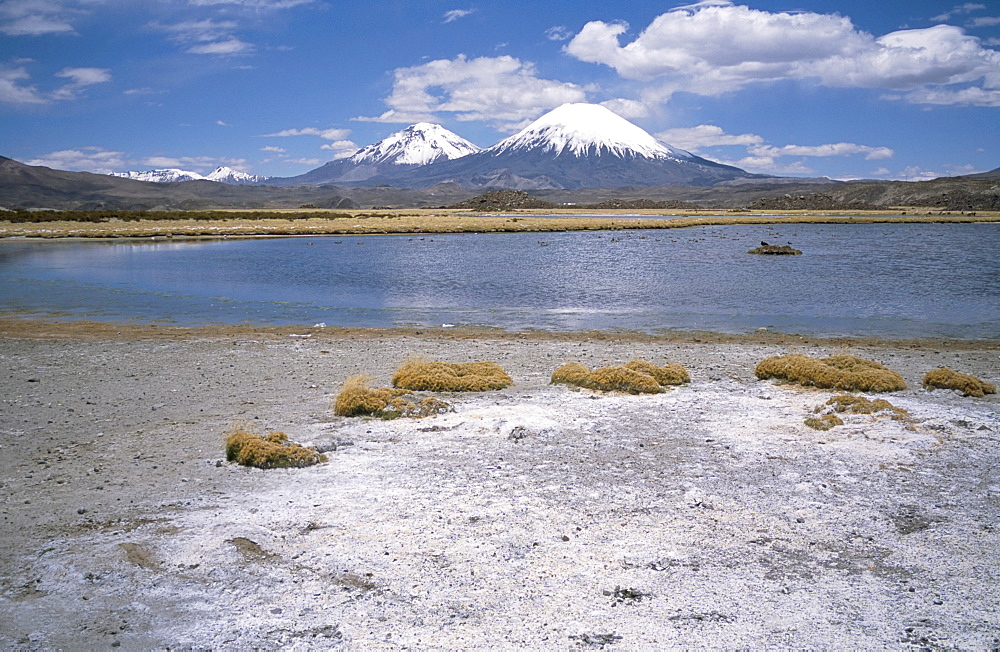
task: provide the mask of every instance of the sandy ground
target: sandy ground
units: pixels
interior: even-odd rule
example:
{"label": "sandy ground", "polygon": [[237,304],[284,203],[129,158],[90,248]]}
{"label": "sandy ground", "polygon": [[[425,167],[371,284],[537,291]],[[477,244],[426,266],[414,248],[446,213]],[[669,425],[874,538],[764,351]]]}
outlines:
{"label": "sandy ground", "polygon": [[[979,399],[919,387],[923,372],[942,364],[1000,384],[998,343],[930,346],[780,340],[705,341],[575,336],[531,337],[370,332],[132,331],[121,334],[106,328],[91,333],[9,332],[0,340],[0,647],[34,649],[451,649],[694,648],[987,649],[1000,647],[1000,405],[996,396]],[[455,412],[422,420],[381,421],[335,417],[329,406],[344,378],[366,371],[386,385],[393,370],[412,352],[454,362],[486,359],[500,363],[516,381],[507,391],[442,396]],[[765,356],[792,352],[822,355],[843,351],[878,360],[903,374],[911,388],[887,397],[914,416],[914,430],[892,419],[855,415],[827,433],[811,430],[802,421],[833,394],[755,380],[752,368]],[[570,359],[595,367],[635,359],[684,364],[693,382],[655,397],[602,394],[547,384],[552,370]],[[225,433],[237,420],[327,449],[330,462],[312,468],[267,471],[238,467],[222,459]]]}

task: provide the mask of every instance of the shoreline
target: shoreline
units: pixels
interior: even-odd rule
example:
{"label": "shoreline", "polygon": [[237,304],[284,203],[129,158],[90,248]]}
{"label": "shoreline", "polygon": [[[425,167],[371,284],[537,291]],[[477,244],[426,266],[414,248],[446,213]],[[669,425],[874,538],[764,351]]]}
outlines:
{"label": "shoreline", "polygon": [[822,337],[766,330],[749,333],[725,333],[709,331],[672,331],[659,333],[619,330],[555,331],[536,330],[508,331],[497,328],[452,327],[350,327],[295,325],[210,324],[193,326],[112,321],[45,319],[0,315],[0,338],[53,339],[156,339],[177,340],[193,338],[218,339],[249,336],[275,339],[294,338],[313,338],[317,340],[407,338],[447,341],[493,340],[500,341],[606,342],[654,344],[753,344],[779,346],[809,345],[840,348],[886,348],[924,350],[1000,350],[1000,339],[963,339],[932,337],[914,338],[887,338],[871,336]]}
{"label": "shoreline", "polygon": [[416,209],[405,213],[394,211],[369,211],[330,218],[310,217],[295,218],[278,211],[260,211],[264,219],[254,217],[254,211],[238,211],[248,217],[220,220],[194,220],[184,218],[184,212],[178,212],[176,218],[155,220],[87,222],[50,221],[31,223],[0,222],[0,241],[14,239],[109,238],[165,238],[172,239],[203,238],[375,235],[408,235],[460,233],[499,233],[646,230],[656,230],[710,226],[771,224],[978,223],[1000,223],[1000,211],[981,211],[970,214],[928,210],[916,215],[911,210],[873,211],[762,211],[737,214],[725,211],[610,211],[582,216],[578,212],[526,210],[482,214],[456,210]]}

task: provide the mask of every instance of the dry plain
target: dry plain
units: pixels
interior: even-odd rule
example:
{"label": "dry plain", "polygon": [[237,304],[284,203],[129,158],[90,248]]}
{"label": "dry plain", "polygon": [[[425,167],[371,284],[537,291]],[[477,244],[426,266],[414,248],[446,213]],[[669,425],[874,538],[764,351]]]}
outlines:
{"label": "dry plain", "polygon": [[[942,365],[1000,382],[999,342],[824,340],[766,333],[745,336],[505,333],[488,331],[205,328],[46,323],[0,320],[0,519],[0,647],[7,649],[602,649],[727,648],[994,649],[1000,646],[1000,447],[1000,406],[995,394],[978,399],[919,386],[925,371]],[[377,420],[334,416],[329,404],[346,377],[369,372],[383,385],[408,354],[453,361],[493,360],[505,368],[516,384],[499,392],[440,395],[455,411],[424,419]],[[885,397],[912,415],[912,426],[880,415],[845,415],[845,424],[821,433],[803,424],[834,392],[756,380],[752,369],[763,357],[795,352],[816,356],[845,352],[882,362],[903,375],[909,388]],[[636,359],[684,364],[692,382],[659,395],[635,396],[576,390],[547,382],[554,368],[572,359],[593,367]],[[224,461],[222,440],[234,423],[287,432],[293,440],[327,450],[329,462],[304,469],[253,470]]]}

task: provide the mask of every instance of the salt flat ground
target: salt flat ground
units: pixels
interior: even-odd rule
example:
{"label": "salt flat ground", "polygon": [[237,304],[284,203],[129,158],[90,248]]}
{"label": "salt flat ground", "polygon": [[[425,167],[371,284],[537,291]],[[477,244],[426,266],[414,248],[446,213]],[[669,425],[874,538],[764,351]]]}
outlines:
{"label": "salt flat ground", "polygon": [[[920,388],[922,373],[941,364],[999,382],[1000,354],[993,345],[932,348],[885,344],[845,348],[826,341],[786,344],[563,338],[397,336],[302,337],[237,333],[182,337],[6,337],[0,340],[0,537],[0,646],[5,648],[342,649],[597,648],[995,648],[1000,645],[1000,403]],[[365,371],[386,385],[394,369],[412,352],[454,362],[493,360],[516,380],[509,390],[479,394],[441,394],[455,411],[429,419],[384,421],[335,417],[329,405],[345,378]],[[845,425],[820,433],[802,422],[834,393],[755,380],[752,369],[763,357],[793,352],[819,355],[846,352],[879,361],[902,373],[911,388],[886,398],[912,414],[915,428],[882,416],[846,415]],[[693,382],[654,397],[604,394],[549,385],[551,371],[571,359],[595,367],[636,359],[684,364]],[[329,463],[304,469],[256,471],[223,461],[223,439],[237,420],[328,450]]]}

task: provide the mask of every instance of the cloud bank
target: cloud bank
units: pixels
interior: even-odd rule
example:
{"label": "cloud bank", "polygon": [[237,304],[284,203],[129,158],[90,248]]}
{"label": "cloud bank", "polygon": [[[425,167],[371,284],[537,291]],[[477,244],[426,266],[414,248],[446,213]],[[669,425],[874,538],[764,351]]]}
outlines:
{"label": "cloud bank", "polygon": [[377,117],[359,117],[355,120],[392,123],[408,123],[437,120],[436,113],[447,113],[462,121],[488,121],[505,130],[514,129],[545,111],[565,103],[585,101],[590,87],[540,78],[534,65],[510,56],[469,58],[460,55],[453,59],[436,60],[418,66],[395,69],[392,93],[383,101],[390,109]]}
{"label": "cloud bank", "polygon": [[[359,146],[348,138],[352,131],[348,129],[336,128],[322,129],[311,127],[304,128],[291,128],[272,133],[262,134],[261,137],[280,137],[315,136],[331,142],[320,145],[320,149],[333,152],[333,159],[345,158],[357,152]],[[265,151],[277,151],[284,152],[282,148],[264,148]]]}
{"label": "cloud bank", "polygon": [[646,100],[663,103],[679,90],[709,96],[735,91],[752,84],[784,80],[813,80],[827,87],[884,89],[898,93],[889,97],[915,103],[1000,105],[1000,53],[982,46],[980,39],[966,34],[961,27],[938,25],[924,29],[901,30],[877,37],[856,28],[848,17],[808,12],[772,13],[721,1],[679,8],[656,17],[637,37],[623,45],[621,40],[630,27],[624,22],[591,21],[563,49],[578,60],[609,66],[625,79],[648,83]]}
{"label": "cloud bank", "polygon": [[[705,149],[721,147],[745,147],[747,155],[737,160],[723,161],[752,172],[783,174],[809,174],[815,172],[801,159],[814,158],[864,156],[865,160],[883,160],[892,158],[896,152],[889,147],[871,146],[845,142],[815,145],[796,145],[774,146],[766,143],[764,138],[756,134],[728,134],[720,126],[703,124],[695,127],[669,129],[655,134],[658,139],[673,146],[695,153],[701,153]],[[792,157],[799,159],[791,162],[778,160]]]}

